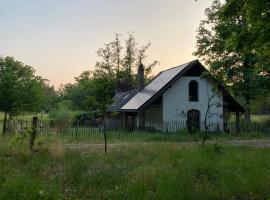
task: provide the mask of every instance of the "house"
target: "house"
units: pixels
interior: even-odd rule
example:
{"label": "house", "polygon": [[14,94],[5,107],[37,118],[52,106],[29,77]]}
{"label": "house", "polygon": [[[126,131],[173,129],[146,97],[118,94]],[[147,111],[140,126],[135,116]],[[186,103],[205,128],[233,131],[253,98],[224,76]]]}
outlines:
{"label": "house", "polygon": [[166,124],[181,124],[182,128],[205,130],[206,126],[209,130],[216,131],[222,131],[226,129],[227,117],[230,112],[236,113],[237,131],[239,128],[239,117],[240,113],[246,110],[238,103],[234,97],[230,95],[221,84],[215,85],[200,75],[207,70],[197,59],[188,63],[177,66],[160,72],[148,85],[144,86],[144,68],[141,63],[138,68],[138,89],[116,94],[114,98],[114,103],[108,107],[108,112],[115,112],[119,113],[118,118],[127,126],[131,126],[142,128],[152,127],[156,129],[166,130]]}

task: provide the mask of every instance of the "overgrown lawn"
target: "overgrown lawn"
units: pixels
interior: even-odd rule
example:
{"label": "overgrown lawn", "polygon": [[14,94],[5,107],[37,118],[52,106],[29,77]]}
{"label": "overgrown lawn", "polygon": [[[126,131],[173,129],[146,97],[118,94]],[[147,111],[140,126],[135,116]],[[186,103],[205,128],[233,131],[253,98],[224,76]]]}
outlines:
{"label": "overgrown lawn", "polygon": [[122,144],[109,146],[108,155],[104,155],[102,146],[94,144],[84,148],[67,149],[64,143],[53,143],[47,146],[46,138],[37,142],[43,146],[40,151],[31,154],[27,149],[27,143],[21,145],[18,141],[9,141],[14,139],[7,138],[1,139],[0,148],[0,199],[119,199],[236,199],[266,199],[270,197],[270,148],[263,148],[220,146],[216,150],[213,145],[208,145],[204,148],[198,148],[194,144],[184,145],[179,143]]}

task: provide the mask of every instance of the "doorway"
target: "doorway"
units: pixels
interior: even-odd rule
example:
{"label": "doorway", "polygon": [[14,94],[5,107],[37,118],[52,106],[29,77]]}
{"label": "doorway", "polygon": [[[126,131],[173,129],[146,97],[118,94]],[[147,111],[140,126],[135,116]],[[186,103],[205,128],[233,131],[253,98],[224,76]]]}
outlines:
{"label": "doorway", "polygon": [[192,109],[187,112],[187,128],[189,132],[192,132],[200,130],[200,111],[196,110],[197,109]]}

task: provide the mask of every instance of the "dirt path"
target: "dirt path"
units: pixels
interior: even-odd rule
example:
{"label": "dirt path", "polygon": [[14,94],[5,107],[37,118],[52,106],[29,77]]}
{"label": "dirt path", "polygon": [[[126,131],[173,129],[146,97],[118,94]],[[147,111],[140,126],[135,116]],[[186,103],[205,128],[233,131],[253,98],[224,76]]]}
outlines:
{"label": "dirt path", "polygon": [[[131,143],[133,142],[125,143],[112,143],[108,144],[108,148],[113,149],[117,148],[116,149],[128,147],[133,147],[154,145],[158,144],[161,145],[166,145],[187,146],[193,146],[197,145],[195,143],[191,141],[192,142],[143,142],[139,143],[137,142]],[[227,144],[237,146],[241,146],[262,147],[270,147],[270,139],[262,139],[238,140],[235,139],[231,140],[226,140],[219,142],[222,144]],[[101,144],[87,143],[61,143],[63,144],[58,144],[56,145],[60,145],[65,148],[70,149],[76,150],[77,149],[90,149],[88,148],[95,149],[102,149],[104,148],[104,144],[100,143]],[[215,141],[209,141],[206,143],[211,144],[215,143],[213,142]]]}
{"label": "dirt path", "polygon": [[[122,143],[112,143],[108,144],[108,147],[111,148],[128,147],[146,146],[157,145],[157,144],[162,145],[168,145],[172,144],[173,145],[177,145],[181,144],[181,146],[195,145],[195,143],[193,142],[139,142],[141,143],[136,142],[132,143],[134,142],[124,143],[124,142]],[[64,147],[70,149],[77,149],[94,148],[92,147],[100,148],[104,148],[104,144],[100,143],[101,144],[87,143],[70,143],[66,144],[62,144],[63,146]]]}
{"label": "dirt path", "polygon": [[270,139],[252,139],[248,140],[231,140],[225,141],[222,143],[229,144],[239,146],[245,146],[262,147],[270,147]]}

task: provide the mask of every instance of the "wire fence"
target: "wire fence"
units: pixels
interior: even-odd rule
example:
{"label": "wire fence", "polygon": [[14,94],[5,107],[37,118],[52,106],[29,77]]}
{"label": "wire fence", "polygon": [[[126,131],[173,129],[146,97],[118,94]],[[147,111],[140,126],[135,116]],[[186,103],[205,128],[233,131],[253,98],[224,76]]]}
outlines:
{"label": "wire fence", "polygon": [[[104,132],[106,132],[108,139],[115,140],[125,140],[123,139],[136,140],[137,138],[146,139],[152,139],[161,140],[176,137],[182,138],[180,136],[191,131],[188,128],[187,122],[183,120],[181,121],[153,122],[145,122],[144,127],[139,127],[134,124],[126,124],[120,120],[111,119],[104,122],[106,123],[99,123],[88,121],[60,121],[46,120],[38,120],[36,132],[38,136],[48,135],[53,136],[62,136],[79,139],[86,139],[96,141],[103,140]],[[6,120],[6,134],[12,134],[16,133],[20,134],[24,134],[31,131],[32,124],[32,120]],[[240,126],[242,133],[248,133],[252,132],[261,133],[270,133],[270,125],[269,121],[261,123],[248,123],[241,122]],[[236,134],[236,124],[232,122],[225,124],[209,124],[209,134],[220,132],[227,134]],[[3,131],[3,120],[0,120],[0,131]],[[205,124],[201,122],[200,126],[202,130]]]}

